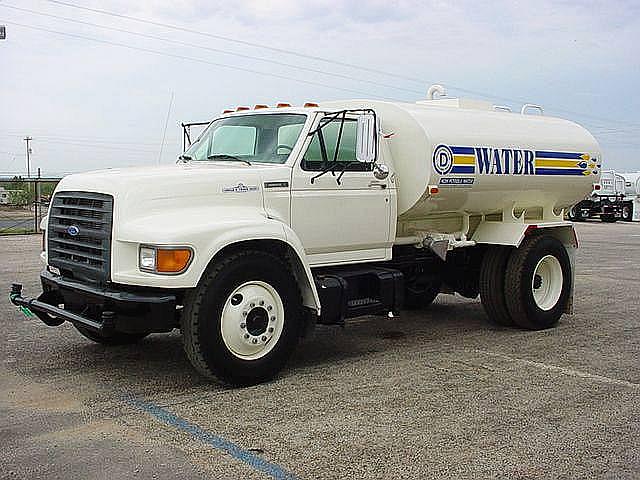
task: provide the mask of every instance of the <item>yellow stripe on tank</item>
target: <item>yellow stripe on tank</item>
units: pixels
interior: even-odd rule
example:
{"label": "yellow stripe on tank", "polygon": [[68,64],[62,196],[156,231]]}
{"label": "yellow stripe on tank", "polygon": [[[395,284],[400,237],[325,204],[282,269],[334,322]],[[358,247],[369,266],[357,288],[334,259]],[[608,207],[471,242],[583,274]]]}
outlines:
{"label": "yellow stripe on tank", "polygon": [[535,165],[538,167],[547,167],[570,168],[582,168],[578,164],[582,161],[570,160],[546,159],[536,158]]}
{"label": "yellow stripe on tank", "polygon": [[476,160],[474,155],[454,155],[454,165],[460,165],[475,166],[475,162]]}

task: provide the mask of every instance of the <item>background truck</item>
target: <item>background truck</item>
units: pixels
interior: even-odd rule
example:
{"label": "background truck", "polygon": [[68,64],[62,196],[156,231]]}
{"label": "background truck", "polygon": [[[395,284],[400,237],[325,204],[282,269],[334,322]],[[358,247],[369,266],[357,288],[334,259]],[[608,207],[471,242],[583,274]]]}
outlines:
{"label": "background truck", "polygon": [[87,338],[105,344],[133,343],[151,333],[181,329],[185,351],[195,368],[205,375],[236,386],[271,379],[288,359],[301,336],[316,324],[339,325],[356,316],[397,314],[403,307],[426,308],[441,291],[480,299],[489,317],[498,324],[536,330],[555,326],[562,314],[572,312],[574,250],[579,245],[570,222],[563,221],[563,210],[579,201],[600,182],[601,154],[596,140],[585,129],[569,121],[526,113],[539,107],[527,105],[517,114],[481,101],[435,97],[444,90],[437,85],[429,90],[429,99],[412,104],[367,100],[337,101],[318,104],[241,107],[215,118],[173,166],[115,169],[68,176],[59,183],[50,208],[43,255],[46,267],[41,276],[43,292],[37,299],[25,297],[19,284],[12,285],[12,302],[35,313],[48,326],[70,321]]}
{"label": "background truck", "polygon": [[601,221],[612,223],[623,218],[625,202],[625,178],[620,174],[612,170],[602,171],[601,178],[601,183],[594,185],[594,188],[590,195],[568,209],[567,216],[571,221],[582,221],[593,218],[600,218]]}
{"label": "background truck", "polygon": [[623,173],[619,174],[624,178],[625,185],[622,212],[622,219],[626,221],[640,221],[640,172],[636,172],[632,173]]}

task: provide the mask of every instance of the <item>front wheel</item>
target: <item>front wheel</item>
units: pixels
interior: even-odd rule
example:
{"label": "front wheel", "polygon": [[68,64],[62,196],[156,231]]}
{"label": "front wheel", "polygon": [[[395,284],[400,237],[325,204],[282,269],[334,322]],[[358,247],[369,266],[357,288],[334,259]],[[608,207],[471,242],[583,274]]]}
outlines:
{"label": "front wheel", "polygon": [[292,353],[303,331],[303,310],[300,293],[296,281],[285,261],[274,255],[259,251],[245,251],[228,256],[209,269],[196,289],[186,296],[182,322],[183,345],[188,357],[196,369],[208,378],[216,378],[229,385],[250,385],[272,379],[284,365]]}
{"label": "front wheel", "polygon": [[514,251],[508,261],[505,280],[505,297],[508,310],[515,324],[523,328],[534,330],[546,329],[555,326],[564,312],[570,296],[572,280],[572,268],[568,254],[563,244],[555,238],[548,236],[529,237],[519,248]]}
{"label": "front wheel", "polygon": [[628,222],[632,221],[633,213],[633,208],[632,204],[625,204],[622,209],[622,218],[623,220]]}

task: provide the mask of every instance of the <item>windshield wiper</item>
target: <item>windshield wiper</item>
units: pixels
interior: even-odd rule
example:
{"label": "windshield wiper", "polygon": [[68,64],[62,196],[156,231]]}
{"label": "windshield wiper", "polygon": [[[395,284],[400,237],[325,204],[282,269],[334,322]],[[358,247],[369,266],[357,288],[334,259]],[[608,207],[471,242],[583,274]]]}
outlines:
{"label": "windshield wiper", "polygon": [[212,160],[217,161],[215,160],[230,161],[235,161],[242,162],[250,166],[252,165],[250,161],[236,157],[231,155],[221,154],[217,154],[215,155],[211,155],[207,157],[208,160]]}

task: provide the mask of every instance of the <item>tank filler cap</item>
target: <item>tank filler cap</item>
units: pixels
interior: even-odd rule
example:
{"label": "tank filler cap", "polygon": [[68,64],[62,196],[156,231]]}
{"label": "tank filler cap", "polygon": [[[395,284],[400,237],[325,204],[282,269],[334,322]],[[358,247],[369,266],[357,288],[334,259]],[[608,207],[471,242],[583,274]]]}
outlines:
{"label": "tank filler cap", "polygon": [[[429,87],[427,91],[427,99],[430,100],[434,100],[438,98],[444,97],[447,95],[445,87],[439,84],[434,84]],[[438,95],[436,98],[436,94]]]}

